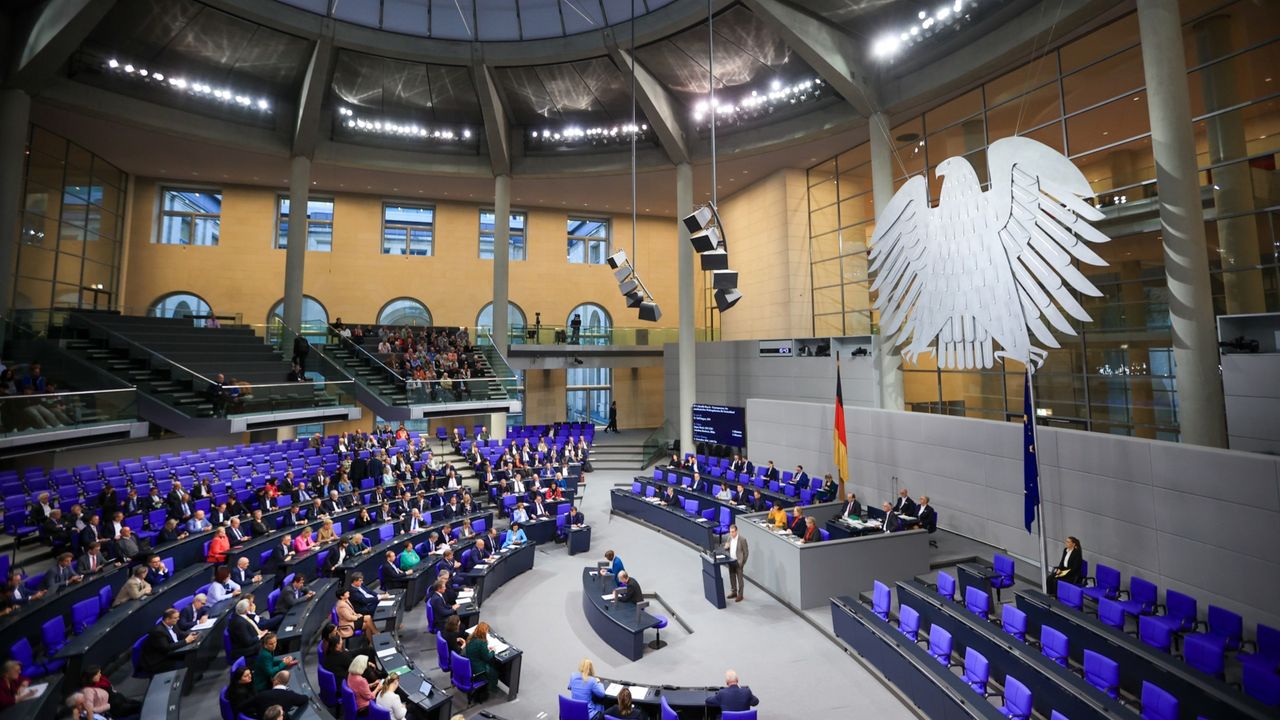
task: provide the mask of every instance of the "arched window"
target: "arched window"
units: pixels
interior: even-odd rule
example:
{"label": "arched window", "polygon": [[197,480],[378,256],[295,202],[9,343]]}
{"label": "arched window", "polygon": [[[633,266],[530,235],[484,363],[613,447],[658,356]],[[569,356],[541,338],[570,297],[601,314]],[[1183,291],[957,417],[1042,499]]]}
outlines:
{"label": "arched window", "polygon": [[185,318],[197,315],[212,315],[211,306],[202,298],[192,293],[184,292],[174,292],[160,297],[150,305],[147,314],[152,317],[173,318]]}
{"label": "arched window", "polygon": [[[319,301],[308,295],[304,295],[302,306],[302,324],[301,333],[313,343],[323,344],[327,338],[329,317],[327,310]],[[284,300],[280,299],[271,309],[267,317],[267,322],[270,337],[275,337],[283,324],[284,306]]]}
{"label": "arched window", "polygon": [[386,325],[432,326],[432,317],[430,311],[424,304],[417,300],[410,298],[397,298],[384,305],[377,317],[377,324]]}
{"label": "arched window", "polygon": [[[525,342],[525,327],[527,323],[526,316],[523,310],[513,302],[508,303],[508,326],[509,344],[521,344]],[[477,317],[477,328],[491,331],[493,322],[493,305],[490,301],[483,307]],[[482,334],[482,333],[478,333],[477,341]]]}
{"label": "arched window", "polygon": [[[566,325],[569,329],[569,341],[576,344],[597,345],[609,344],[611,340],[612,323],[608,311],[603,307],[593,303],[585,303],[578,306],[571,311],[566,319]],[[581,324],[578,335],[574,337],[573,322],[576,315],[580,318]]]}

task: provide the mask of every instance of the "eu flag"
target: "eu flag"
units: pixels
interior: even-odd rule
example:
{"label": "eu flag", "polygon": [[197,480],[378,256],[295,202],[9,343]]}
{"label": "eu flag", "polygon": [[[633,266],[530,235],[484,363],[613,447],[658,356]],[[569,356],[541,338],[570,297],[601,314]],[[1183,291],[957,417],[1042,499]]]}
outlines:
{"label": "eu flag", "polygon": [[1040,503],[1038,460],[1036,456],[1036,441],[1035,418],[1032,400],[1031,377],[1029,369],[1024,378],[1024,524],[1029,533]]}

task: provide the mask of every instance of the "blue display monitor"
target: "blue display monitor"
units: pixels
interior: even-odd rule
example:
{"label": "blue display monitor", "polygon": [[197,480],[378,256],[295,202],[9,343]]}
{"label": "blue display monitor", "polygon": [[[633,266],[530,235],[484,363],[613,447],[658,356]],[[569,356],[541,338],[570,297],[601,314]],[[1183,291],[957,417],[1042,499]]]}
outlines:
{"label": "blue display monitor", "polygon": [[694,404],[692,408],[693,438],[695,442],[704,442],[739,447],[746,447],[746,429],[745,408],[704,404]]}

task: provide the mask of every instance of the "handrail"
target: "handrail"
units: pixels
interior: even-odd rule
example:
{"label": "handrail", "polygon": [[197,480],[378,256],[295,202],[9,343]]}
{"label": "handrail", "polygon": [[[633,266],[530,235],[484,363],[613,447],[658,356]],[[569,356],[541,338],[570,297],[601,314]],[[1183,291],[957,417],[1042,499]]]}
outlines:
{"label": "handrail", "polygon": [[372,360],[385,371],[401,383],[405,383],[407,380],[385,364],[375,355],[364,348],[363,346],[356,343],[350,338],[337,333],[336,336],[341,344],[351,348]]}
{"label": "handrail", "polygon": [[214,381],[187,367],[128,338],[116,331],[88,319],[84,314],[73,313],[68,316],[68,322],[78,321],[104,332],[110,336],[122,341],[132,348],[140,350],[147,355],[152,356],[173,367],[177,367],[183,371],[210,384]]}
{"label": "handrail", "polygon": [[19,399],[25,400],[36,399],[56,398],[64,396],[87,395],[97,395],[109,393],[123,393],[136,392],[136,387],[131,387],[109,388],[94,390],[62,391],[40,393],[29,395],[0,396],[0,401]]}
{"label": "handrail", "polygon": [[[508,370],[511,368],[510,361],[506,356],[493,341],[492,332],[492,328],[481,326],[477,326],[477,332],[478,336],[482,331],[489,339],[488,347],[496,353]],[[486,346],[479,344],[479,337],[477,337],[477,347],[482,348]],[[511,376],[514,378],[514,371]]]}

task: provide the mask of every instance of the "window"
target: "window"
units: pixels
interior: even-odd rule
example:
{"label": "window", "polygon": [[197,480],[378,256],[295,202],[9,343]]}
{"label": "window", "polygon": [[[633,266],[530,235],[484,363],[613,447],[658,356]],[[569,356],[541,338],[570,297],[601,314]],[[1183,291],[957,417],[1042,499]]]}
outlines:
{"label": "window", "polygon": [[609,254],[609,234],[610,226],[608,220],[570,217],[567,222],[567,250],[568,262],[584,264],[603,264]]}
{"label": "window", "polygon": [[383,230],[382,253],[392,255],[433,256],[433,239],[434,207],[393,203],[385,203],[383,207]]}
{"label": "window", "polygon": [[[585,303],[573,309],[566,319],[566,326],[569,330],[569,341],[574,344],[595,345],[605,345],[610,343],[612,326],[609,314],[603,307],[592,303]],[[575,316],[579,318],[581,322],[577,336],[574,335],[573,324]]]}
{"label": "window", "polygon": [[[301,319],[302,323],[301,333],[305,336],[314,344],[323,344],[327,341],[329,316],[325,307],[316,299],[308,295],[303,298]],[[278,338],[283,327],[284,305],[284,300],[280,299],[271,309],[267,316],[268,338]]]}
{"label": "window", "polygon": [[607,424],[611,400],[612,368],[601,368],[571,368],[566,371],[566,418],[568,422],[591,422],[597,424]]}
{"label": "window", "polygon": [[198,315],[203,316],[212,314],[212,310],[209,304],[202,298],[192,293],[178,292],[163,296],[155,301],[150,307],[147,314],[152,317],[171,318],[184,318]]}
{"label": "window", "polygon": [[[526,342],[524,331],[527,322],[525,313],[517,304],[508,302],[508,328],[509,344],[517,344]],[[490,302],[485,305],[477,316],[477,330],[491,331],[493,324],[493,304]],[[477,332],[477,343],[483,337],[488,341],[486,336],[487,332]]]}
{"label": "window", "polygon": [[377,317],[377,323],[383,325],[399,325],[432,326],[432,317],[430,311],[423,303],[411,298],[398,298],[387,303],[380,311]]}
{"label": "window", "polygon": [[[330,252],[332,249],[334,206],[333,198],[309,198],[307,210],[307,251]],[[286,248],[290,214],[290,201],[288,196],[280,195],[278,201],[278,225],[275,248],[280,249]]]}
{"label": "window", "polygon": [[219,240],[222,197],[221,191],[165,188],[162,192],[160,234],[157,242],[164,244],[216,246]]}
{"label": "window", "polygon": [[[512,212],[510,216],[509,245],[509,259],[514,260],[525,260],[527,256],[525,232],[526,222],[526,214],[522,212]],[[486,209],[480,211],[479,257],[483,259],[493,259],[494,253],[495,211]]]}

